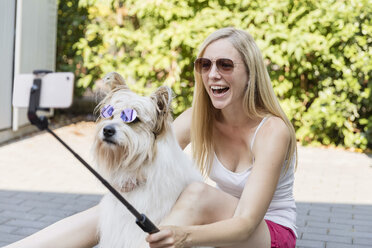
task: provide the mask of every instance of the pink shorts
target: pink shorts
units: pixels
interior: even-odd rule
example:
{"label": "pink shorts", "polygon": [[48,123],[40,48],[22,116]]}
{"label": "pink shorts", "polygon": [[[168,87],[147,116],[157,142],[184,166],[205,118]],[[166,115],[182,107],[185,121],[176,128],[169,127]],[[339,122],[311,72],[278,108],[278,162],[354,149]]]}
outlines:
{"label": "pink shorts", "polygon": [[296,242],[296,237],[294,233],[290,228],[280,225],[269,220],[265,220],[269,229],[271,238],[271,248],[295,248]]}

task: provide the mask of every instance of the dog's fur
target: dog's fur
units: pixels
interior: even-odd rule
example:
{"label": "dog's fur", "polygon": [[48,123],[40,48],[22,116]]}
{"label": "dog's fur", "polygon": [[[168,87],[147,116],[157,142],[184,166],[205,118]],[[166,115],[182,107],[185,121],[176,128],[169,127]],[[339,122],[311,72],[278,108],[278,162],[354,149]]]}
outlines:
{"label": "dog's fur", "polygon": [[[121,76],[116,73],[109,73],[103,80],[110,85],[112,90],[98,106],[97,110],[108,103],[114,107],[113,117],[108,119],[99,118],[97,125],[97,131],[93,151],[98,171],[141,213],[145,213],[155,224],[159,224],[162,219],[167,215],[184,188],[193,181],[202,181],[201,175],[194,167],[191,161],[179,146],[171,127],[172,120],[170,111],[171,91],[168,87],[160,87],[149,97],[142,97],[129,90]],[[100,204],[101,211],[99,225],[100,247],[109,248],[138,248],[143,245],[146,234],[136,225],[134,216],[110,193],[103,198]],[[136,110],[138,114],[138,121],[134,123],[124,123],[120,118],[120,112],[126,108],[131,108]],[[115,129],[115,134],[111,137],[105,137],[103,129],[108,126]]]}

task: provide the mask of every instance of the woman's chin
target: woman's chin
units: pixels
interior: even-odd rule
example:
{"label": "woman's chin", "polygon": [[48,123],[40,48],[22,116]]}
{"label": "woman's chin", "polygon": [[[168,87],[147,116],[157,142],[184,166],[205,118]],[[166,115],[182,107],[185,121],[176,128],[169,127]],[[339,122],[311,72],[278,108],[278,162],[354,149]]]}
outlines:
{"label": "woman's chin", "polygon": [[227,102],[225,101],[212,101],[212,104],[215,109],[217,109],[221,110],[225,108],[227,106]]}

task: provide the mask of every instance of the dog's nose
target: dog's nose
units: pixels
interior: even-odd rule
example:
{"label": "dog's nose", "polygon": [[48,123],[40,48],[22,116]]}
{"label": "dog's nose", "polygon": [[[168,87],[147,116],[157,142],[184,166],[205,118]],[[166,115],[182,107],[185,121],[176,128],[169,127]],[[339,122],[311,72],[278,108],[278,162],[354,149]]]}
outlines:
{"label": "dog's nose", "polygon": [[105,126],[103,130],[103,135],[107,138],[112,137],[115,133],[116,131],[114,127],[110,125],[106,126]]}

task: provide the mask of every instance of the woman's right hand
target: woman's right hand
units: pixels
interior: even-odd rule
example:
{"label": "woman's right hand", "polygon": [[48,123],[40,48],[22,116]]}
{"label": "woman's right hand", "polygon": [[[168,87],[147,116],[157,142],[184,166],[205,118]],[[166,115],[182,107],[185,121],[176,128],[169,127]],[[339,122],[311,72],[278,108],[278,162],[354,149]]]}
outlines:
{"label": "woman's right hand", "polygon": [[163,226],[165,227],[160,227],[160,231],[156,233],[148,235],[147,239],[146,240],[151,248],[182,248],[187,246],[185,246],[185,242],[187,238],[187,233],[184,232],[181,227],[173,226]]}

